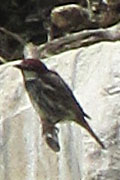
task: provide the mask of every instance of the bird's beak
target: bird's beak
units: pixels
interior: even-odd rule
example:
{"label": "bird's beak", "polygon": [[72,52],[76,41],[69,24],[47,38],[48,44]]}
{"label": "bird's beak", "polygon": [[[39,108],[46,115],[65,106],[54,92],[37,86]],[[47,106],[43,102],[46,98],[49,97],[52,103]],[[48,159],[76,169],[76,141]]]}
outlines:
{"label": "bird's beak", "polygon": [[22,65],[20,64],[18,64],[16,65],[13,66],[19,69],[22,69]]}

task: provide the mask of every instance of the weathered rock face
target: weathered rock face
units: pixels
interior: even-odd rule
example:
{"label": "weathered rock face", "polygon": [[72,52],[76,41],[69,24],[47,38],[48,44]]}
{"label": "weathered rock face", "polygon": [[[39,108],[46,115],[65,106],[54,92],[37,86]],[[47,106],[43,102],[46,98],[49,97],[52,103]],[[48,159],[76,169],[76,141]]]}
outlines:
{"label": "weathered rock face", "polygon": [[73,90],[75,95],[85,111],[93,118],[89,123],[99,137],[104,143],[107,149],[102,151],[99,146],[87,132],[74,123],[69,124],[69,123],[59,125],[60,131],[59,136],[61,149],[60,153],[54,153],[46,144],[41,134],[41,122],[39,117],[34,110],[24,87],[22,76],[20,71],[12,67],[12,64],[8,64],[0,66],[0,180],[82,180],[120,180],[120,132],[119,128],[120,102],[120,42],[111,43],[105,42],[88,47],[70,51],[46,60],[46,64],[53,69],[59,72],[64,79]]}

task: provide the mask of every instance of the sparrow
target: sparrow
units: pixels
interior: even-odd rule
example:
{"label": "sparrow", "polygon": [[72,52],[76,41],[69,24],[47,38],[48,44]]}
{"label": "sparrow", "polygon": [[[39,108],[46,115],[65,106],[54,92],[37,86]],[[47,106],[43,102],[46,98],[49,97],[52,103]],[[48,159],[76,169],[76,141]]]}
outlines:
{"label": "sparrow", "polygon": [[48,69],[46,65],[38,59],[23,59],[21,63],[14,66],[19,69],[20,69],[23,75],[24,83],[26,89],[30,98],[32,104],[36,111],[39,115],[42,123],[42,133],[48,145],[53,151],[58,152],[60,151],[60,147],[58,138],[58,134],[59,130],[56,126],[57,123],[68,121],[73,121],[88,131],[91,135],[103,149],[106,149],[104,145],[97,136],[91,128],[85,118],[91,119],[90,118],[86,113],[85,113],[80,105],[77,101],[72,91],[69,87],[64,81],[58,73]]}

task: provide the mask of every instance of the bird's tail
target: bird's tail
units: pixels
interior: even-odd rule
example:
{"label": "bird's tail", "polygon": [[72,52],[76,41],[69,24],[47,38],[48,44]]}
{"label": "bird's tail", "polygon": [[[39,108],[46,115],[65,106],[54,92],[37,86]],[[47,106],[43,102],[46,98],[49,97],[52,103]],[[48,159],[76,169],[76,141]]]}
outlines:
{"label": "bird's tail", "polygon": [[104,145],[94,132],[91,128],[87,122],[87,121],[84,120],[82,123],[77,123],[83,126],[81,127],[84,127],[91,135],[103,149],[106,149]]}

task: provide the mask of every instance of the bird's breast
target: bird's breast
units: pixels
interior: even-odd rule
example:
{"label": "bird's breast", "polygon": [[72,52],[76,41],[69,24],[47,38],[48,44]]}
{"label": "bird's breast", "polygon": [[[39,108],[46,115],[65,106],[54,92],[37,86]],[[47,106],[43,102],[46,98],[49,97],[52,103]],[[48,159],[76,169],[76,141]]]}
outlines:
{"label": "bird's breast", "polygon": [[57,90],[48,84],[41,80],[39,80],[39,82],[36,80],[29,80],[31,79],[27,80],[25,84],[26,86],[27,91],[30,97],[32,103],[34,107],[40,116],[40,117],[52,122],[52,123],[56,123],[60,121],[70,120],[74,120],[75,118],[75,114],[69,101],[68,99],[66,102],[64,95],[65,97],[65,94],[60,92],[61,91]]}

